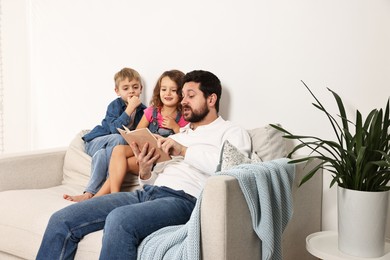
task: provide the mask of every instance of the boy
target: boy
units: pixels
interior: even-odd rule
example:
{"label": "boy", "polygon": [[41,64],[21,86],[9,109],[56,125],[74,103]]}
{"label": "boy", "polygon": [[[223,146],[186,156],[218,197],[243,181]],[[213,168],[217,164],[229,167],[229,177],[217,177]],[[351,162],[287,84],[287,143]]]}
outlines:
{"label": "boy", "polygon": [[91,172],[90,180],[83,194],[81,195],[72,196],[65,194],[64,199],[77,202],[91,198],[100,188],[106,179],[108,174],[108,167],[113,148],[117,145],[122,144],[127,144],[123,137],[118,133],[117,128],[121,128],[126,125],[130,130],[134,130],[143,116],[143,112],[146,107],[139,98],[142,92],[142,86],[140,74],[132,68],[124,68],[114,75],[115,84],[115,91],[118,96],[118,98],[111,102],[108,106],[105,117],[102,121],[101,125],[98,125],[82,137],[85,142],[85,147],[86,153],[92,157]]}

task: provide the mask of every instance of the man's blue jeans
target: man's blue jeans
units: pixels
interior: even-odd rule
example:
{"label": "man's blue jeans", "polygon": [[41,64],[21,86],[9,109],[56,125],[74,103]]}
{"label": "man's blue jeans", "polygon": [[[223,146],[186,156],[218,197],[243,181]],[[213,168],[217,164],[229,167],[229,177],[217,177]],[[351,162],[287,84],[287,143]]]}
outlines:
{"label": "man's blue jeans", "polygon": [[92,157],[91,172],[90,179],[86,187],[85,191],[93,194],[97,193],[107,178],[110,160],[113,150],[116,145],[127,144],[123,137],[119,134],[112,134],[104,136],[98,137],[85,144],[86,153]]}
{"label": "man's blue jeans", "polygon": [[94,198],[71,205],[53,214],[50,219],[43,238],[37,257],[38,260],[56,259],[74,259],[78,242],[87,234],[104,228],[104,233],[100,258],[104,260],[111,259],[137,259],[137,247],[145,237],[163,227],[167,226],[185,224],[189,219],[196,202],[195,198],[183,192],[164,187],[145,185],[143,190],[116,193]]}

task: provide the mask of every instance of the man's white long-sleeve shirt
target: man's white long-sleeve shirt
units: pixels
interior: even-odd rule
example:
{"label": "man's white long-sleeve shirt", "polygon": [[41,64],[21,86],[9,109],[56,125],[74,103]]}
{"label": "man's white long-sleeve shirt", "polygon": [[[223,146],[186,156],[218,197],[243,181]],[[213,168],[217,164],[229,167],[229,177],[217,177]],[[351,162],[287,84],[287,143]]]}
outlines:
{"label": "man's white long-sleeve shirt", "polygon": [[140,180],[141,184],[151,184],[159,186],[165,186],[177,190],[181,190],[197,198],[205,183],[206,179],[216,171],[219,161],[221,151],[224,141],[227,140],[245,154],[249,155],[251,148],[251,141],[248,133],[244,128],[224,119],[220,116],[208,125],[199,126],[194,130],[191,129],[189,124],[185,127],[181,128],[180,133],[168,137],[176,141],[187,148],[185,157],[178,156],[169,161],[157,164],[153,171],[150,179],[146,180]]}

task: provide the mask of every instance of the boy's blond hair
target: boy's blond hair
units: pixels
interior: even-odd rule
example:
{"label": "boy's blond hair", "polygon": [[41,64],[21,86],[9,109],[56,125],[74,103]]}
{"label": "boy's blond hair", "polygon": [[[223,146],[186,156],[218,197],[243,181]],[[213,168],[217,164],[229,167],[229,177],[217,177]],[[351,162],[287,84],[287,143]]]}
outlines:
{"label": "boy's blond hair", "polygon": [[115,84],[115,88],[118,88],[119,86],[119,82],[125,80],[126,78],[130,81],[135,80],[139,81],[139,82],[142,88],[142,83],[140,74],[135,70],[131,68],[124,68],[115,74],[114,78]]}

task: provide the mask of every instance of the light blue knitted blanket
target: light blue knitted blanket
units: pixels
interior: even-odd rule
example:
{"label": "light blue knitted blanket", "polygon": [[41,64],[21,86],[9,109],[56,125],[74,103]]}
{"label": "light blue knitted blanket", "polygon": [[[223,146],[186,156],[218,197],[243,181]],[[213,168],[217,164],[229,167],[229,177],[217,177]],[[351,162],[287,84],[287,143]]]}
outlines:
{"label": "light blue knitted blanket", "polygon": [[[225,172],[218,172],[217,175],[229,175],[237,178],[241,189],[248,204],[252,220],[253,229],[262,241],[262,260],[282,260],[282,255],[281,242],[282,234],[288,222],[292,216],[292,193],[291,189],[295,174],[295,168],[293,164],[288,164],[288,159],[283,158],[267,162],[240,165]],[[196,260],[200,259],[200,208],[202,197],[202,193],[199,197],[189,221],[185,225],[171,226],[158,230],[147,237],[143,240],[138,249],[138,259],[143,260],[148,260],[152,259],[157,260]]]}

